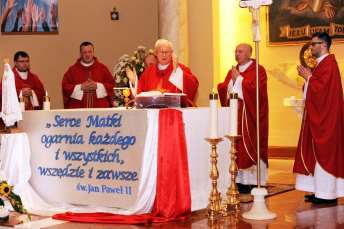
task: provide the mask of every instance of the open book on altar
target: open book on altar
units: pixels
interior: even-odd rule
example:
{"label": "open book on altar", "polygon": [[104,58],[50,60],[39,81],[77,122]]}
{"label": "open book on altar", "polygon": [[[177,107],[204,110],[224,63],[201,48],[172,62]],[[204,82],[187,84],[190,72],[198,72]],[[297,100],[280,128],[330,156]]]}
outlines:
{"label": "open book on altar", "polygon": [[136,108],[159,108],[178,107],[185,107],[186,105],[187,99],[186,94],[182,93],[175,93],[156,91],[150,91],[146,92],[142,92],[135,97],[135,104]]}
{"label": "open book on altar", "polygon": [[135,97],[147,97],[168,96],[186,96],[186,94],[184,93],[173,93],[169,92],[153,91],[148,91],[146,92],[142,92]]}

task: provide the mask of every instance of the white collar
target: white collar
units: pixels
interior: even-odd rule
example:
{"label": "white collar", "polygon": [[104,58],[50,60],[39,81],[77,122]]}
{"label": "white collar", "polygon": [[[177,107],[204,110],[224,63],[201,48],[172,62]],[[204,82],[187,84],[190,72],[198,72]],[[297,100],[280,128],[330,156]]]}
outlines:
{"label": "white collar", "polygon": [[164,70],[168,68],[169,64],[164,65],[160,64],[158,64],[158,69],[160,70]]}
{"label": "white collar", "polygon": [[18,74],[22,80],[27,80],[28,76],[28,71],[23,71],[25,72],[19,71],[16,67],[16,70]]}
{"label": "white collar", "polygon": [[317,65],[326,57],[330,54],[328,53],[326,53],[316,59],[317,63]]}
{"label": "white collar", "polygon": [[239,65],[239,72],[243,72],[247,70],[246,69],[254,62],[251,60],[250,60],[246,63],[241,65]]}
{"label": "white collar", "polygon": [[80,62],[82,66],[83,65],[85,67],[89,67],[94,64],[94,60],[90,63],[86,63],[81,60]]}

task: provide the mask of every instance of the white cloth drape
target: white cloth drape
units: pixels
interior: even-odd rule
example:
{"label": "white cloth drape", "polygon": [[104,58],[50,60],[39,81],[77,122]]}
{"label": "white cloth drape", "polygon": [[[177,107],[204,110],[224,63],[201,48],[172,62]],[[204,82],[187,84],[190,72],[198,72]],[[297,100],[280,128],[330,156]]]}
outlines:
{"label": "white cloth drape", "polygon": [[79,207],[64,203],[48,203],[41,199],[29,182],[31,176],[30,155],[30,145],[26,133],[8,134],[1,135],[0,170],[1,179],[6,179],[10,184],[15,186],[15,193],[21,196],[24,206],[32,213],[43,215],[51,215],[60,212],[70,211],[77,212],[108,212],[127,215],[132,214],[141,214],[150,212],[154,203],[156,192],[157,162],[158,130],[158,126],[159,110],[150,110],[147,114],[147,121],[148,125],[143,154],[140,182],[137,195],[139,197],[133,207],[129,209],[120,209],[100,207],[95,206]]}
{"label": "white cloth drape", "polygon": [[175,53],[178,57],[178,61],[183,63],[187,65],[188,63],[188,39],[187,16],[187,1],[183,0],[159,0],[159,37],[164,38],[172,42],[174,46]]}
{"label": "white cloth drape", "polygon": [[41,199],[32,187],[29,182],[31,176],[30,155],[30,146],[27,134],[25,133],[16,133],[14,134],[4,134],[0,135],[1,139],[0,156],[0,168],[1,180],[7,180],[9,184],[14,186],[14,192],[20,195],[21,198],[25,207],[30,210],[34,208],[45,209],[50,207],[45,201]]}
{"label": "white cloth drape", "polygon": [[183,72],[179,66],[178,66],[176,70],[172,72],[171,77],[170,75],[169,81],[174,85],[180,90],[183,92]]}
{"label": "white cloth drape", "polygon": [[[0,169],[11,184],[16,186],[15,190],[22,198],[25,207],[32,213],[40,215],[51,215],[56,213],[68,211],[77,212],[108,212],[118,214],[140,214],[150,212],[153,205],[156,193],[158,136],[159,122],[159,109],[147,110],[147,127],[145,139],[145,144],[142,150],[143,155],[141,165],[140,175],[136,202],[129,209],[108,208],[97,206],[76,206],[65,203],[52,203],[47,200],[43,201],[37,194],[29,182],[31,173],[30,158],[30,148],[26,133],[22,133],[14,135],[3,135],[2,139],[0,157],[1,162]],[[209,108],[199,108],[195,109],[181,109],[185,126],[185,133],[187,144],[189,168],[190,184],[193,211],[206,208],[211,185],[209,178],[209,172],[210,168],[209,157],[210,145],[202,139],[209,134]],[[218,165],[220,175],[218,185],[220,192],[225,193],[229,184],[229,141],[223,141],[218,146],[218,152],[219,156]],[[219,109],[219,123],[229,123],[228,107]],[[221,125],[219,128],[219,135],[222,136],[228,133],[228,125]],[[64,191],[63,181],[61,179],[61,191]]]}

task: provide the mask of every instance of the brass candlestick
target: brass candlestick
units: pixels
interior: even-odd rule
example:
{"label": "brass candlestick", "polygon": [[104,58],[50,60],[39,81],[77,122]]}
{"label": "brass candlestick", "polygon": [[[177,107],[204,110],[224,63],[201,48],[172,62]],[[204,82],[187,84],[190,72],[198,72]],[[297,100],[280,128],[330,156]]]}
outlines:
{"label": "brass candlestick", "polygon": [[237,152],[237,144],[238,142],[241,138],[241,136],[230,136],[226,135],[225,137],[229,140],[231,145],[230,156],[230,165],[229,170],[230,180],[231,182],[226,193],[227,198],[224,202],[222,206],[222,215],[225,216],[229,216],[231,213],[240,211],[240,196],[236,183],[236,179],[238,171],[237,162],[236,164]]}
{"label": "brass candlestick", "polygon": [[210,156],[211,162],[210,177],[212,185],[212,186],[209,197],[209,203],[207,208],[208,212],[208,219],[211,220],[215,220],[217,216],[221,215],[220,214],[221,208],[221,195],[217,188],[217,180],[219,176],[219,174],[217,166],[217,156],[218,158],[217,149],[217,144],[222,141],[222,138],[207,138],[205,139],[211,146],[211,152]]}

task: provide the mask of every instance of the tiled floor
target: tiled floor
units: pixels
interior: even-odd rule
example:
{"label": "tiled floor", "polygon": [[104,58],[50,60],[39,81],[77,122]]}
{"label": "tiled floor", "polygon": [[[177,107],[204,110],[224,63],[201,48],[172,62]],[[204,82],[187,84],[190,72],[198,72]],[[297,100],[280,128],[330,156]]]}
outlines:
{"label": "tiled floor", "polygon": [[[302,228],[326,228],[324,229],[344,228],[344,200],[340,199],[338,206],[330,206],[318,207],[303,201],[304,192],[292,191],[274,196],[268,198],[266,202],[270,210],[277,213],[277,218],[269,221],[251,221],[244,219],[240,216],[233,216],[220,219],[216,222],[210,223],[207,219],[205,211],[195,212],[189,220],[185,222],[180,222],[165,224],[155,224],[147,226],[123,225],[86,224],[74,223],[64,223],[59,225],[44,227],[51,229],[69,229],[90,228],[94,229],[103,228],[183,228],[265,228],[273,229]],[[269,182],[276,183],[293,184],[295,180],[292,170],[293,160],[278,160],[274,159],[269,161]],[[247,211],[251,206],[251,204],[241,204],[241,212]]]}

